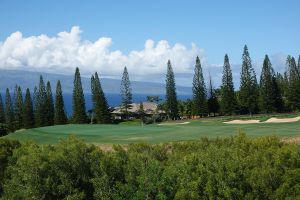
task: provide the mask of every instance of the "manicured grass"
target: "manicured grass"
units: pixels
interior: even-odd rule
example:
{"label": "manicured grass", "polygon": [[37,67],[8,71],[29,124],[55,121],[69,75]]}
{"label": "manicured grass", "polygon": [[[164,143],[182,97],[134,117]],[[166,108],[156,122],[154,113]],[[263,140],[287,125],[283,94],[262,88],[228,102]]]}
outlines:
{"label": "manicured grass", "polygon": [[197,121],[191,121],[191,123],[183,125],[171,125],[167,126],[151,125],[146,125],[142,126],[138,124],[128,125],[124,124],[118,125],[63,125],[23,130],[4,137],[14,139],[22,141],[33,140],[40,144],[52,144],[57,143],[59,139],[64,138],[70,135],[74,135],[85,140],[87,142],[101,144],[124,144],[145,142],[150,143],[158,143],[174,141],[189,140],[194,140],[203,137],[222,137],[235,135],[240,131],[244,132],[251,137],[256,137],[270,135],[277,135],[281,137],[300,135],[300,122],[291,123],[269,124],[255,124],[237,125],[225,124],[219,121],[209,120],[201,120]]}

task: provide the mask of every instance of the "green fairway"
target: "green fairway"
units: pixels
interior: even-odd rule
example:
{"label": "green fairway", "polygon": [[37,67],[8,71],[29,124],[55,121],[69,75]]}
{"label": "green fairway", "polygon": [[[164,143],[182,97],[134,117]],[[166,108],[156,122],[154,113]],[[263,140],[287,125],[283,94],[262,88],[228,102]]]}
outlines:
{"label": "green fairway", "polygon": [[240,130],[249,136],[254,137],[270,135],[275,135],[282,137],[300,135],[300,122],[290,123],[266,124],[267,123],[255,124],[233,125],[225,124],[221,122],[206,120],[208,121],[192,121],[191,123],[182,125],[167,125],[163,126],[155,125],[88,125],[63,125],[39,128],[18,131],[15,133],[9,134],[6,138],[16,139],[21,141],[32,140],[40,144],[50,144],[57,143],[59,139],[64,138],[70,135],[74,135],[87,141],[85,142],[103,144],[125,144],[141,142],[154,143],[159,143],[172,141],[193,140],[203,137],[223,137],[237,134]]}

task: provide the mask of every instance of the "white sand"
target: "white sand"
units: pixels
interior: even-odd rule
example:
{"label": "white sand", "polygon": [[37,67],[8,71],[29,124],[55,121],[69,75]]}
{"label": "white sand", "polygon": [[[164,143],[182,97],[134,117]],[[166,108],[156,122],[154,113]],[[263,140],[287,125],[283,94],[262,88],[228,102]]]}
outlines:
{"label": "white sand", "polygon": [[260,121],[258,120],[231,120],[233,121],[224,122],[222,123],[231,124],[253,124],[260,123]]}
{"label": "white sand", "polygon": [[180,123],[167,123],[157,124],[160,125],[182,125],[191,123],[189,122],[182,122]]}
{"label": "white sand", "polygon": [[264,122],[267,123],[283,123],[296,122],[300,120],[300,116],[292,118],[285,118],[281,119],[277,118],[271,118]]}
{"label": "white sand", "polygon": [[228,124],[248,124],[265,123],[285,123],[296,122],[300,120],[300,116],[292,118],[285,118],[279,119],[281,118],[276,118],[274,117],[269,119],[264,122],[260,122],[259,120],[234,120],[226,122],[222,122]]}

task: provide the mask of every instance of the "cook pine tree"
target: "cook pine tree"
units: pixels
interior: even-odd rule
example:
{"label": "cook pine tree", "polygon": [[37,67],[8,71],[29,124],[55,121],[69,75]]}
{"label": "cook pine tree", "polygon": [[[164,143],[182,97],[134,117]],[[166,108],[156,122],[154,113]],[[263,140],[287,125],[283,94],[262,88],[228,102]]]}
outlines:
{"label": "cook pine tree", "polygon": [[87,119],[85,100],[84,95],[82,87],[80,72],[78,66],[75,71],[74,80],[73,94],[72,98],[73,112],[72,119],[72,123],[79,124],[87,123],[88,121],[88,117]]}
{"label": "cook pine tree", "polygon": [[285,111],[290,111],[288,105],[287,95],[288,89],[288,83],[287,79],[286,72],[285,72],[282,74],[278,72],[276,74],[276,79],[278,86],[278,88],[282,97],[283,105],[282,111],[287,112]]}
{"label": "cook pine tree", "polygon": [[227,115],[231,115],[235,112],[237,103],[234,91],[234,88],[232,74],[231,68],[228,56],[226,53],[224,60],[223,73],[222,77],[221,94],[221,110],[223,114]]}
{"label": "cook pine tree", "polygon": [[33,105],[33,109],[35,120],[35,125],[37,125],[36,121],[37,113],[37,107],[38,107],[37,103],[38,95],[38,91],[37,86],[35,86],[33,92],[32,101]]}
{"label": "cook pine tree", "polygon": [[14,121],[15,129],[16,130],[21,129],[23,126],[23,115],[22,117],[23,109],[23,100],[22,91],[20,86],[16,85],[15,87],[13,99],[14,117],[15,123]]}
{"label": "cook pine tree", "polygon": [[259,93],[257,80],[255,72],[253,67],[252,66],[251,60],[247,45],[245,45],[242,57],[242,66],[240,80],[240,81],[239,102],[241,107],[241,112],[244,114],[248,113],[251,115],[254,113],[258,112],[258,99]]}
{"label": "cook pine tree", "polygon": [[0,95],[0,124],[5,124],[6,123],[5,118],[5,113],[2,97],[1,93]]}
{"label": "cook pine tree", "polygon": [[66,124],[67,122],[67,118],[64,105],[64,101],[63,96],[61,84],[59,79],[57,82],[56,88],[55,99],[55,101],[54,124],[60,125],[62,124]]}
{"label": "cook pine tree", "polygon": [[219,106],[220,108],[219,104],[215,89],[214,89],[211,76],[209,74],[209,81],[208,98],[208,110],[209,114],[212,113],[213,113],[213,117],[214,116],[219,112]]}
{"label": "cook pine tree", "polygon": [[266,55],[263,64],[260,80],[260,109],[263,113],[267,113],[278,112],[282,111],[283,106],[283,102],[278,83],[277,82],[275,73],[270,61],[268,55]]}
{"label": "cook pine tree", "polygon": [[207,115],[208,111],[206,97],[207,96],[206,91],[205,81],[204,81],[202,69],[200,60],[198,56],[196,58],[196,62],[194,71],[193,84],[193,89],[192,87],[193,93],[193,97],[194,107],[193,112],[194,110],[194,115],[202,117],[206,115]]}
{"label": "cook pine tree", "polygon": [[298,61],[298,67],[297,65],[294,57],[293,57],[289,55],[286,62],[287,68],[286,74],[288,85],[287,93],[288,105],[293,111],[299,111],[300,109],[300,62],[299,64],[300,61]]}
{"label": "cook pine tree", "polygon": [[7,87],[6,91],[5,102],[5,115],[6,123],[10,132],[13,132],[15,129],[14,120],[14,116],[13,105],[9,89]]}
{"label": "cook pine tree", "polygon": [[111,117],[109,108],[108,103],[102,88],[99,77],[97,71],[91,78],[91,85],[92,97],[93,107],[93,111],[95,114],[96,122],[101,124],[105,123],[109,123],[111,121]]}
{"label": "cook pine tree", "polygon": [[175,120],[178,119],[178,103],[177,98],[175,81],[173,69],[170,61],[169,59],[167,65],[166,84],[166,109],[169,119]]}
{"label": "cook pine tree", "polygon": [[23,109],[23,124],[24,128],[29,129],[29,128],[33,128],[35,125],[34,118],[33,105],[29,88],[26,89],[26,90],[24,102]]}
{"label": "cook pine tree", "polygon": [[52,91],[50,81],[48,81],[46,85],[46,111],[47,119],[46,124],[47,126],[51,126],[54,125],[54,107]]}
{"label": "cook pine tree", "polygon": [[40,76],[39,86],[38,87],[36,92],[35,90],[35,107],[36,111],[35,112],[35,116],[36,126],[38,127],[47,126],[48,124],[47,120],[48,122],[47,116],[48,118],[47,109],[47,96],[46,87],[42,76]]}
{"label": "cook pine tree", "polygon": [[124,68],[124,69],[121,82],[121,104],[122,110],[127,120],[129,117],[129,111],[127,111],[131,108],[132,100],[132,92],[131,85],[128,72],[127,69],[126,65]]}

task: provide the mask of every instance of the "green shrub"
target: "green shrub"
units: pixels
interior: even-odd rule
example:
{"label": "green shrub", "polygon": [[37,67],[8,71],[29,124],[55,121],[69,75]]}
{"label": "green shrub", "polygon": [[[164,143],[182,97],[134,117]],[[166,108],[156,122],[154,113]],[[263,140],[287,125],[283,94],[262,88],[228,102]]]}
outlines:
{"label": "green shrub", "polygon": [[19,148],[20,146],[20,142],[13,140],[2,139],[4,138],[0,139],[0,198],[3,191],[4,175],[4,173],[6,169],[8,164],[8,160],[9,160],[13,153],[13,150]]}
{"label": "green shrub", "polygon": [[92,145],[88,145],[82,141],[72,137],[62,141],[56,145],[39,146],[34,143],[27,143],[14,150],[10,155],[8,165],[5,169],[4,188],[3,198],[8,199],[296,199],[300,197],[300,146],[293,144],[283,144],[276,136],[251,139],[242,134],[228,138],[210,140],[206,138],[197,141],[172,143],[156,145],[140,144],[132,144],[125,149],[120,146],[115,146],[113,151],[104,152]]}

